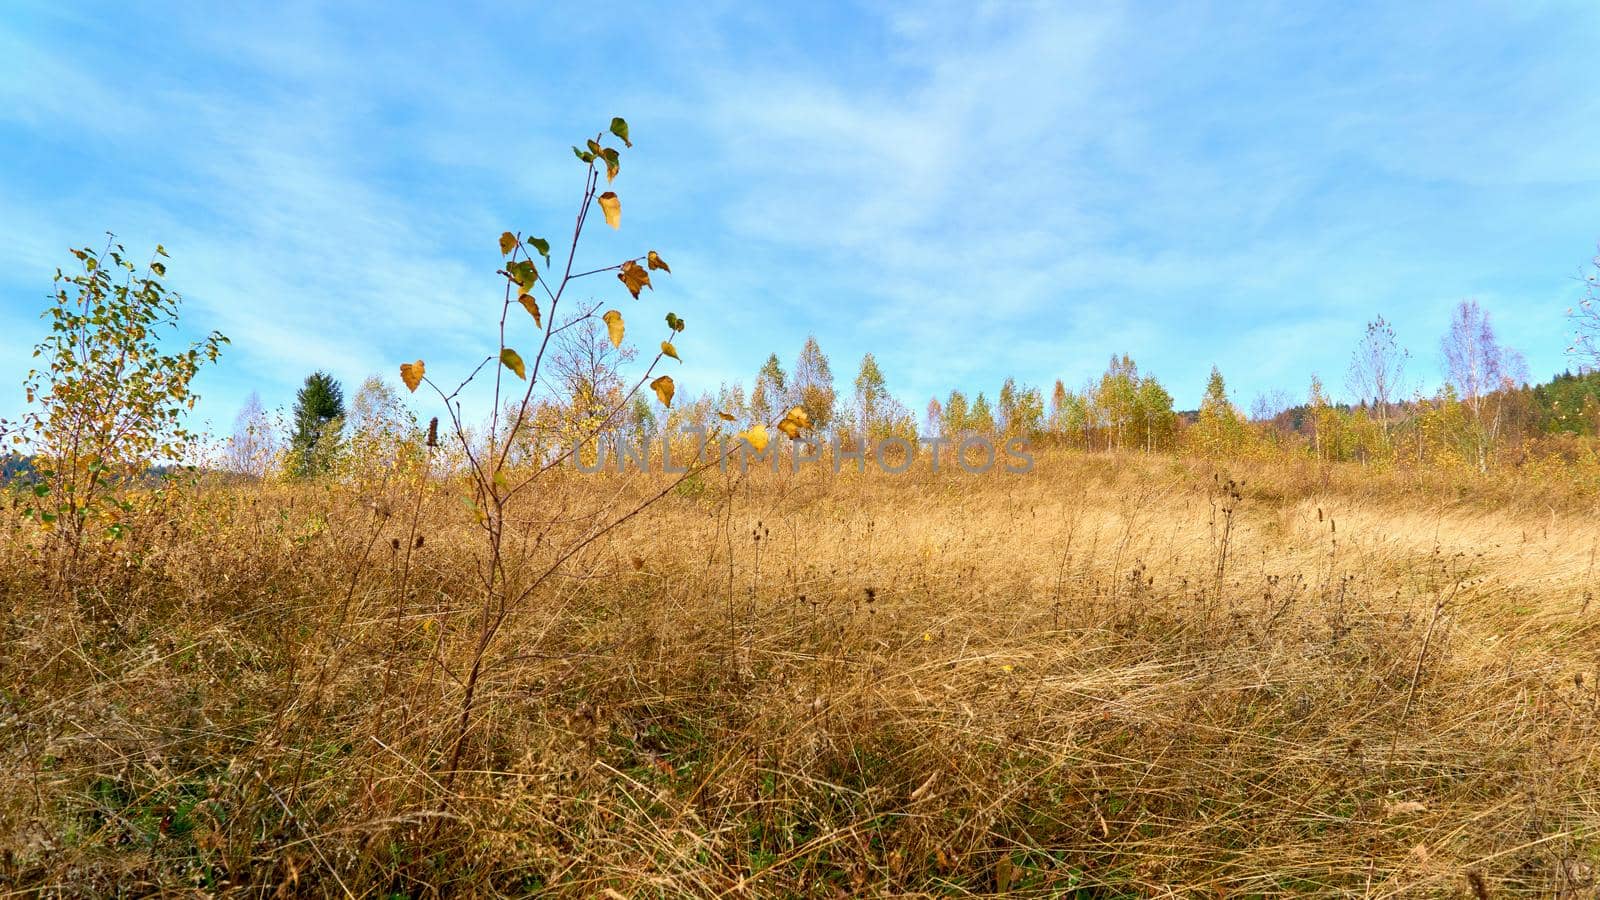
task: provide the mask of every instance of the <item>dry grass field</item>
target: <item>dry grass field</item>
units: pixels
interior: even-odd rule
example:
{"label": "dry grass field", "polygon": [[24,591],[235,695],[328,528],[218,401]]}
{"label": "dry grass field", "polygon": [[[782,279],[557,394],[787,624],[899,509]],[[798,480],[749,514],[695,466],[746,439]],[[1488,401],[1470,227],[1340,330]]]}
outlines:
{"label": "dry grass field", "polygon": [[[1083,896],[1594,896],[1600,865],[1600,536],[1592,497],[1533,483],[1422,481],[1350,467],[1231,464],[1226,472],[1180,458],[1043,453],[1033,474],[701,475],[583,550],[509,610],[485,657],[466,741],[454,743],[483,609],[481,539],[458,489],[440,483],[382,493],[335,485],[197,485],[143,497],[127,539],[93,549],[75,598],[53,587],[39,534],[10,508],[0,549],[0,895],[439,896]],[[519,564],[534,572],[605,511],[657,488],[646,477],[569,475],[540,488],[535,519],[507,523]]]}

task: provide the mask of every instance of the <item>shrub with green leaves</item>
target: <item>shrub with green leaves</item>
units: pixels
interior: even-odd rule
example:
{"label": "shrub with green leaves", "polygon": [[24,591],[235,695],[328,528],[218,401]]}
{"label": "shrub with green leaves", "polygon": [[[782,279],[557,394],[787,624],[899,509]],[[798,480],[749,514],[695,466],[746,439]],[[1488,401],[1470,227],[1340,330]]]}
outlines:
{"label": "shrub with green leaves", "polygon": [[121,537],[125,507],[117,488],[161,463],[183,460],[196,436],[182,426],[182,417],[197,401],[190,384],[203,365],[216,361],[227,338],[216,332],[176,352],[163,352],[163,331],[177,328],[180,296],[164,286],[166,250],[158,245],[150,261],[142,268],[127,259],[124,247],[112,241],[100,253],[88,248],[72,250],[83,271],[71,274],[56,270],[53,303],[42,316],[50,322],[50,332],[33,353],[43,366],[29,372],[24,385],[30,408],[12,437],[15,444],[32,449],[41,475],[26,513],[44,527],[59,532],[72,560],[92,524],[109,537]]}

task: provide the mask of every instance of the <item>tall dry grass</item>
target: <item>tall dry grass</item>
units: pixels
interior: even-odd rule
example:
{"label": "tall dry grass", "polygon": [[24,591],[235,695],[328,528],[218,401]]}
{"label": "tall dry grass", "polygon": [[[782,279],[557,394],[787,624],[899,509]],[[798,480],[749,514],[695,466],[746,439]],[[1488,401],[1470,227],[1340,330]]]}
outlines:
{"label": "tall dry grass", "polygon": [[[1223,472],[1177,459],[1045,454],[1032,474],[797,475],[701,476],[578,555],[512,618],[490,661],[460,770],[445,772],[482,585],[471,514],[448,484],[376,494],[338,485],[199,486],[146,498],[130,538],[101,548],[79,597],[53,590],[39,537],[9,514],[0,565],[0,846],[0,893],[393,896],[561,894],[578,896],[1147,895],[1594,896],[1600,854],[1600,614],[1593,499],[1536,484],[1433,483],[1350,468],[1259,464]],[[595,512],[647,494],[644,476],[565,476],[511,533],[581,533]]]}

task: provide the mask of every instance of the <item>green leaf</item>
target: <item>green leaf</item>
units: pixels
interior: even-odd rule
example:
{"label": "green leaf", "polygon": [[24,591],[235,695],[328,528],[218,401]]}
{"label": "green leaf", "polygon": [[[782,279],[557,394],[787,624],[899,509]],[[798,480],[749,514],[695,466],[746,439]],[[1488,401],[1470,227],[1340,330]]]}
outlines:
{"label": "green leaf", "polygon": [[166,268],[164,264],[159,262],[152,262],[150,268],[159,276],[165,276],[166,272]]}
{"label": "green leaf", "polygon": [[619,138],[624,141],[625,145],[630,148],[632,145],[629,136],[629,127],[626,121],[620,117],[614,117],[611,122],[610,127],[610,132]]}
{"label": "green leaf", "polygon": [[684,321],[674,313],[668,312],[666,315],[666,322],[671,330],[675,332],[680,332],[684,331],[685,325]]}
{"label": "green leaf", "polygon": [[575,144],[572,148],[575,155],[581,162],[588,163],[592,163],[595,158],[595,154],[579,149]]}
{"label": "green leaf", "polygon": [[513,281],[519,285],[519,296],[530,292],[537,280],[538,275],[536,267],[530,260],[518,260],[508,266],[507,270]]}
{"label": "green leaf", "polygon": [[550,263],[550,246],[549,241],[541,238],[530,237],[524,240],[530,246],[536,250],[546,261],[548,266]]}
{"label": "green leaf", "polygon": [[521,379],[526,380],[525,366],[521,357],[514,349],[507,347],[500,352],[500,361],[509,369]]}

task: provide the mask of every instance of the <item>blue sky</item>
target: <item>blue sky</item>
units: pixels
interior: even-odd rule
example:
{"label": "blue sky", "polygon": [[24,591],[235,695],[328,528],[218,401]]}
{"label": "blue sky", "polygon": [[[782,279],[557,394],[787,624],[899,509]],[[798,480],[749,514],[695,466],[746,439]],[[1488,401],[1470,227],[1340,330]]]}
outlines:
{"label": "blue sky", "polygon": [[622,114],[636,138],[616,185],[625,213],[621,232],[596,228],[579,258],[600,265],[656,247],[675,272],[635,303],[613,279],[591,279],[581,292],[653,325],[670,308],[689,321],[672,374],[689,394],[752,375],[771,350],[788,362],[813,332],[846,383],[866,350],[876,353],[894,393],[915,409],[954,386],[994,394],[1005,376],[1046,387],[1059,376],[1075,387],[1125,350],[1191,408],[1216,363],[1242,406],[1267,388],[1302,396],[1313,371],[1338,392],[1364,321],[1384,314],[1413,354],[1411,373],[1428,389],[1438,382],[1438,341],[1453,303],[1476,297],[1539,379],[1566,366],[1563,316],[1600,234],[1600,3],[1563,3],[867,4],[227,4],[67,4],[9,0],[0,14],[0,416],[14,417],[52,270],[111,229],[137,254],[164,242],[189,325],[233,338],[221,367],[203,376],[201,414],[224,430],[251,389],[270,406],[286,404],[308,370],[326,368],[350,384],[421,355],[433,373],[460,373],[491,345],[499,300],[496,237],[506,227],[556,237],[569,232],[582,174],[567,147]]}

